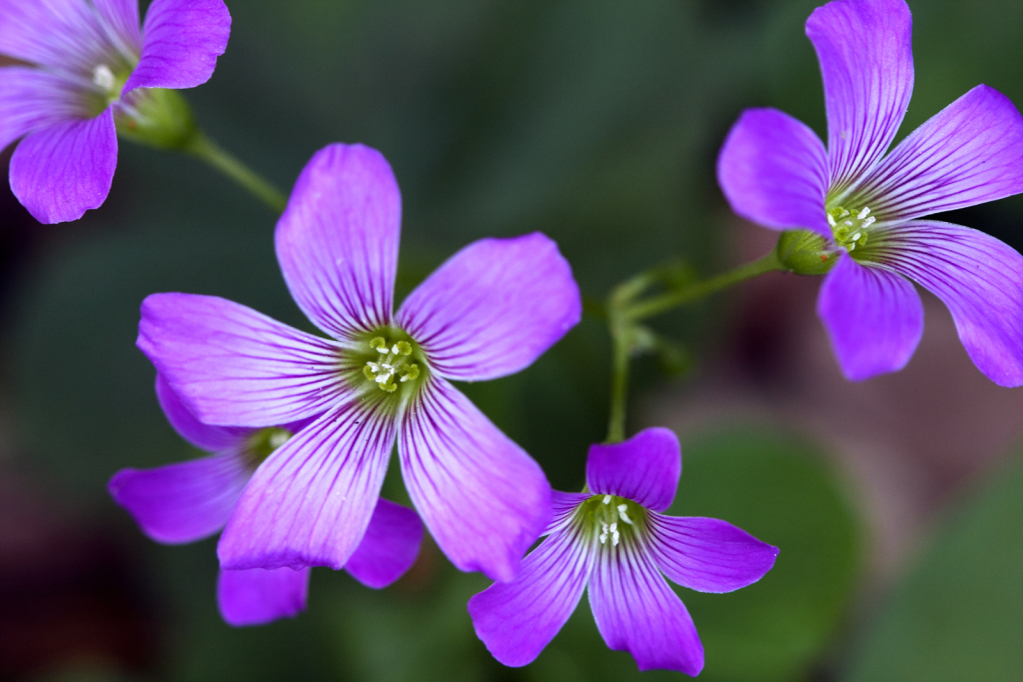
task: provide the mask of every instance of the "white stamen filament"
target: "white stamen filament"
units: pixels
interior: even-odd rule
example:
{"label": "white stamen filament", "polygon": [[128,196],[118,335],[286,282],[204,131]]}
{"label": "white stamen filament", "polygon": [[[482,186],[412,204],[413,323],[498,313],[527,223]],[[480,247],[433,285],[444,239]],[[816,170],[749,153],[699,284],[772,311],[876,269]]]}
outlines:
{"label": "white stamen filament", "polygon": [[627,516],[627,505],[623,503],[617,506],[618,514],[622,521],[630,525],[633,523]]}
{"label": "white stamen filament", "polygon": [[603,499],[603,504],[607,505],[608,504],[609,504],[613,496],[609,495],[605,495]]}
{"label": "white stamen filament", "polygon": [[93,76],[93,83],[98,87],[107,92],[113,89],[115,82],[114,74],[108,66],[104,64],[100,64],[94,69]]}
{"label": "white stamen filament", "polygon": [[862,220],[868,216],[870,212],[870,207],[864,207],[857,215],[857,219]]}

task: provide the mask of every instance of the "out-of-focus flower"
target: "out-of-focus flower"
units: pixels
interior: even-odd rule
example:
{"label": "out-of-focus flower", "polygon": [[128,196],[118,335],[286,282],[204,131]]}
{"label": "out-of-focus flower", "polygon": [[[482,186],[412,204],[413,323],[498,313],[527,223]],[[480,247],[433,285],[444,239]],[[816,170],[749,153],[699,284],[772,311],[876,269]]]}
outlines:
{"label": "out-of-focus flower", "polygon": [[19,201],[42,223],[55,223],[78,219],[86,210],[99,207],[108,195],[117,162],[117,135],[163,147],[183,147],[195,133],[194,121],[184,100],[170,89],[191,88],[206,82],[212,76],[217,57],[225,51],[232,21],[223,0],[153,0],[141,29],[137,0],[0,0],[0,52],[23,63],[0,68],[0,149],[21,138],[10,163],[10,184]]}
{"label": "out-of-focus flower", "polygon": [[703,648],[688,611],[664,578],[701,592],[727,593],[754,583],[773,567],[778,550],[725,521],[707,518],[667,516],[660,514],[672,504],[681,472],[681,456],[677,437],[668,429],[650,428],[620,444],[591,446],[586,471],[588,493],[554,493],[554,518],[544,533],[548,536],[523,562],[522,571],[513,582],[497,583],[470,599],[468,606],[477,634],[497,660],[509,666],[522,666],[534,660],[570,617],[588,584],[589,600],[598,628],[609,648],[630,652],[641,670],[665,668],[696,676],[704,666]]}
{"label": "out-of-focus flower", "polygon": [[913,85],[910,11],[904,0],[837,0],[815,10],[806,23],[806,32],[816,50],[823,75],[828,125],[828,149],[807,126],[777,109],[746,110],[728,135],[718,161],[718,180],[735,213],[775,230],[804,230],[798,234],[783,235],[778,254],[789,268],[805,274],[826,274],[816,306],[846,378],[858,380],[901,369],[912,355],[923,332],[923,307],[912,281],[931,291],[948,306],[966,350],[978,368],[993,381],[1004,386],[1023,385],[1023,257],[1007,245],[979,231],[922,217],[1002,198],[1023,191],[1023,118],[1007,97],[984,85],[975,87],[922,125],[885,156],[907,109]]}
{"label": "out-of-focus flower", "polygon": [[[124,469],[111,478],[108,488],[114,499],[131,513],[145,534],[158,542],[170,544],[188,543],[213,535],[224,527],[258,466],[287,441],[301,424],[259,429],[210,426],[198,421],[160,376],[155,387],[162,409],[175,430],[195,447],[215,454],[211,456],[148,470]],[[218,582],[218,602],[223,619],[233,625],[256,625],[297,614],[305,608],[310,566],[277,569],[221,570]],[[384,588],[404,574],[417,558],[423,527],[414,511],[379,498],[365,533],[343,567],[358,581],[372,588]]]}
{"label": "out-of-focus flower", "polygon": [[391,169],[379,152],[360,145],[332,145],[315,154],[300,176],[276,232],[276,253],[292,296],[310,320],[332,338],[323,338],[292,329],[241,305],[220,298],[174,293],[151,295],[143,304],[138,345],[202,422],[259,428],[313,419],[265,461],[246,488],[221,537],[218,552],[226,569],[346,564],[370,520],[395,440],[410,497],[444,553],[462,570],[479,570],[498,580],[513,578],[522,556],[550,519],[550,486],[536,462],[495,427],[449,380],[481,381],[514,373],[528,366],[579,321],[582,302],[570,268],[551,240],[539,233],[516,238],[479,240],[457,253],[421,284],[392,316],[400,227],[400,194]]}

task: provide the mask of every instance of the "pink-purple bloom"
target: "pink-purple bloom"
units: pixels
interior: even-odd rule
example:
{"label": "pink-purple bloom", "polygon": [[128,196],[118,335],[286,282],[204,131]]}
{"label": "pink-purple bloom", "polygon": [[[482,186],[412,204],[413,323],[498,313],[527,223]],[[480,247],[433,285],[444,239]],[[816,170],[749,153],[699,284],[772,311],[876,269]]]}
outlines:
{"label": "pink-purple bloom", "polygon": [[290,328],[242,305],[215,297],[173,293],[151,295],[143,304],[138,345],[198,420],[208,424],[262,428],[308,421],[256,470],[230,517],[217,548],[222,567],[230,570],[315,565],[345,567],[371,520],[395,441],[409,496],[442,550],[461,570],[479,570],[500,581],[513,578],[523,555],[551,518],[551,491],[543,472],[530,456],[500,431],[449,381],[482,381],[514,373],[528,366],[580,320],[581,298],[569,266],[553,242],[542,234],[476,241],[453,256],[409,295],[396,313],[392,313],[402,204],[393,171],[380,153],[364,146],[335,144],[318,152],[301,173],[276,231],[276,250],[285,281],[298,305],[327,338]]}
{"label": "pink-purple bloom", "polygon": [[0,149],[23,137],[11,158],[9,183],[20,202],[41,222],[53,223],[79,219],[85,211],[102,205],[108,195],[117,162],[117,129],[130,136],[146,129],[182,123],[154,120],[170,114],[164,89],[192,88],[206,82],[212,75],[217,57],[225,51],[232,21],[223,0],[153,0],[141,28],[137,0],[0,0],[0,53],[22,63],[0,68]]}
{"label": "pink-purple bloom", "polygon": [[[284,444],[302,424],[262,429],[212,426],[200,423],[159,375],[156,384],[157,397],[169,422],[187,442],[214,455],[148,470],[125,469],[117,473],[107,486],[117,502],[128,510],[149,537],[165,544],[190,543],[215,534],[225,526],[257,467],[277,448]],[[305,608],[309,576],[308,565],[273,569],[221,570],[218,581],[217,600],[224,620],[233,625],[256,625],[295,615]],[[423,527],[414,511],[379,498],[364,536],[343,567],[358,581],[372,588],[384,588],[404,574],[417,558]]]}
{"label": "pink-purple bloom", "polygon": [[696,591],[719,593],[732,591],[755,583],[773,567],[778,550],[723,520],[695,517],[673,517],[662,514],[673,502],[681,471],[681,453],[676,435],[665,428],[650,428],[620,444],[591,446],[586,467],[587,493],[554,493],[554,517],[544,532],[547,538],[524,560],[521,572],[513,582],[497,583],[472,598],[467,605],[478,635],[493,655],[507,666],[523,666],[533,661],[567,621],[588,586],[589,603],[599,630],[609,648],[630,652],[641,670],[665,668],[696,676],[704,665],[703,647],[686,608],[664,577]]}
{"label": "pink-purple bloom", "polygon": [[1005,96],[985,85],[975,87],[918,128],[886,155],[908,106],[914,80],[910,11],[904,0],[836,0],[812,12],[805,29],[817,53],[823,77],[828,125],[827,149],[806,125],[775,109],[746,110],[728,136],[718,162],[718,180],[735,213],[774,230],[808,230],[803,247],[820,257],[820,272],[827,271],[816,309],[826,328],[841,368],[849,379],[858,380],[901,369],[912,355],[923,332],[923,307],[912,281],[934,293],[951,310],[961,341],[976,366],[993,381],[1004,386],[1023,385],[1023,257],[1007,245],[976,230],[923,217],[1006,197],[1023,191],[1023,117]]}

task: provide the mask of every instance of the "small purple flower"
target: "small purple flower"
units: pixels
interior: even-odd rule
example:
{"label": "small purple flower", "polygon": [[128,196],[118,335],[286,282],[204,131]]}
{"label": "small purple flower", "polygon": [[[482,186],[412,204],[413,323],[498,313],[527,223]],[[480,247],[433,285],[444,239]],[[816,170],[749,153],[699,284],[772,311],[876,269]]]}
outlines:
{"label": "small purple flower", "polygon": [[470,599],[468,606],[477,634],[497,660],[509,666],[523,666],[533,661],[567,621],[588,585],[591,609],[602,636],[611,649],[630,652],[641,670],[665,668],[696,676],[704,666],[703,648],[687,609],[662,576],[696,591],[719,593],[732,591],[755,583],[773,567],[778,549],[719,519],[662,516],[673,501],[681,471],[680,447],[673,431],[651,427],[623,443],[591,446],[586,469],[588,493],[554,493],[554,518],[545,531],[547,538],[524,559],[520,574],[513,582],[497,583]]}
{"label": "small purple flower", "polygon": [[469,245],[442,265],[392,313],[400,227],[400,194],[391,169],[379,152],[363,146],[337,144],[319,151],[301,173],[276,232],[277,254],[288,288],[307,317],[331,339],[292,329],[239,304],[213,297],[173,293],[152,295],[143,303],[138,346],[202,422],[256,428],[312,420],[255,471],[221,537],[218,551],[223,568],[240,569],[311,565],[345,566],[370,520],[395,440],[410,497],[442,550],[462,570],[480,570],[499,581],[513,578],[522,556],[550,519],[550,488],[540,467],[499,430],[448,380],[483,381],[523,370],[580,320],[581,299],[569,266],[550,239],[538,233],[512,239],[484,239]]}
{"label": "small purple flower", "polygon": [[922,217],[1007,197],[1023,191],[1023,118],[1007,97],[984,85],[975,87],[918,128],[885,157],[907,109],[914,81],[910,12],[904,0],[837,0],[815,10],[806,23],[806,33],[816,49],[823,76],[828,124],[828,149],[807,126],[777,109],[746,110],[728,135],[718,162],[718,180],[735,213],[774,230],[808,230],[796,250],[820,261],[797,270],[816,275],[828,271],[816,305],[842,369],[849,380],[860,380],[901,369],[912,355],[923,332],[923,307],[912,281],[934,293],[950,310],[962,342],[975,365],[997,385],[1023,385],[1023,257],[1007,245],[979,231]]}
{"label": "small purple flower", "polygon": [[[288,441],[298,425],[260,429],[216,427],[200,423],[161,377],[157,376],[156,393],[167,418],[178,433],[195,447],[215,454],[211,456],[148,470],[124,469],[111,478],[108,488],[115,501],[129,511],[147,536],[169,545],[193,542],[214,534],[224,527],[258,466],[274,451]],[[305,608],[309,576],[309,566],[221,571],[218,582],[218,602],[224,621],[236,626],[264,624],[279,618],[294,616]],[[417,558],[423,527],[414,511],[380,498],[363,537],[343,568],[358,581],[372,588],[384,588],[404,574]]]}
{"label": "small purple flower", "polygon": [[211,78],[218,57],[225,51],[232,21],[223,0],[153,0],[141,29],[137,0],[0,0],[0,53],[25,64],[0,68],[0,149],[23,137],[10,162],[10,184],[19,201],[42,223],[55,223],[78,219],[87,211],[102,205],[108,195],[117,161],[117,133],[157,143],[191,120],[164,120],[188,118],[187,108],[164,89],[194,88]]}

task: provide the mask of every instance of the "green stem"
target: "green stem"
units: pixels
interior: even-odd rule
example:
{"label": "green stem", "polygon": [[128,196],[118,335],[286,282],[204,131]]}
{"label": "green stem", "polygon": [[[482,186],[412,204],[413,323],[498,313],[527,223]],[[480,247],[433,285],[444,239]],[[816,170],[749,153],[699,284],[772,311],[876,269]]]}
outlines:
{"label": "green stem", "polygon": [[778,259],[776,252],[772,251],[760,259],[741,266],[710,279],[695,283],[681,289],[650,298],[627,308],[623,313],[629,321],[639,321],[700,299],[736,284],[767,272],[785,269]]}
{"label": "green stem", "polygon": [[611,398],[607,438],[606,443],[622,442],[625,438],[625,431],[627,411],[627,401],[629,370],[629,345],[625,330],[621,329],[617,330],[612,329],[613,353],[613,360]]}
{"label": "green stem", "polygon": [[201,132],[197,132],[184,147],[184,151],[204,161],[234,181],[252,194],[277,213],[283,213],[287,203],[286,197],[271,184],[246,166],[232,155],[220,147]]}

